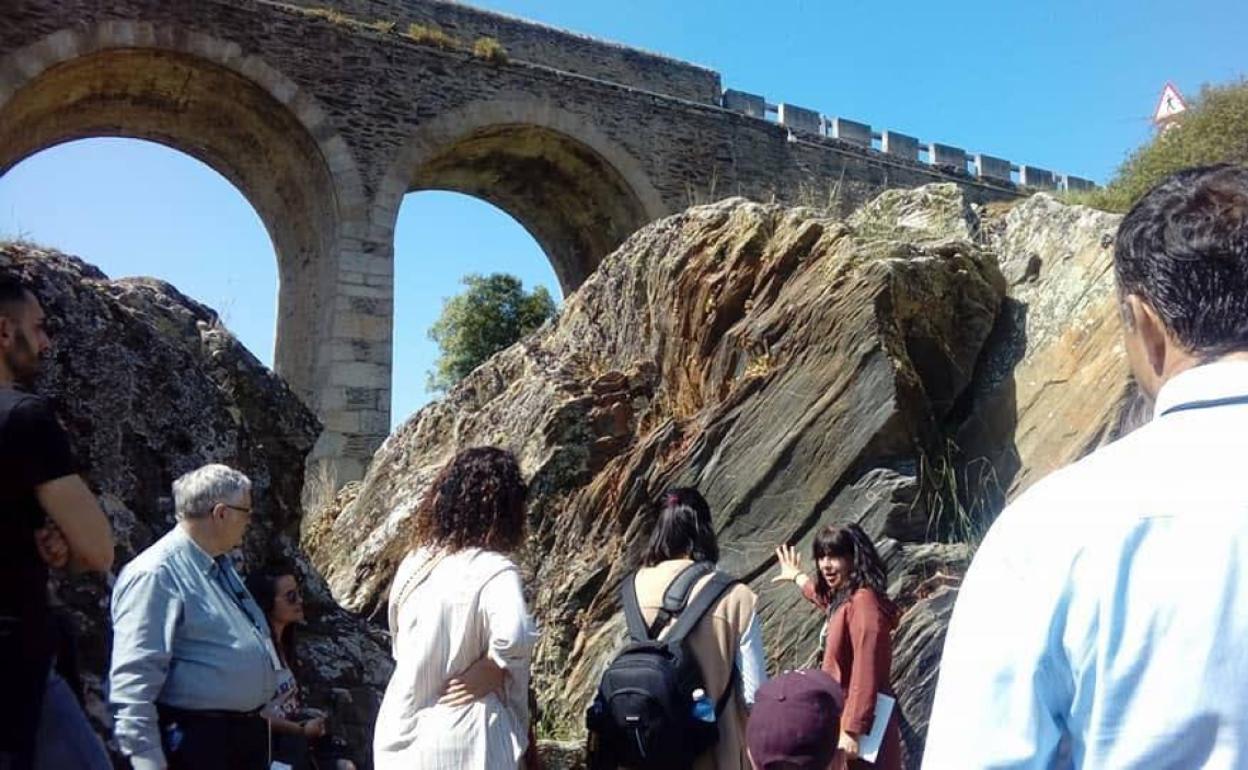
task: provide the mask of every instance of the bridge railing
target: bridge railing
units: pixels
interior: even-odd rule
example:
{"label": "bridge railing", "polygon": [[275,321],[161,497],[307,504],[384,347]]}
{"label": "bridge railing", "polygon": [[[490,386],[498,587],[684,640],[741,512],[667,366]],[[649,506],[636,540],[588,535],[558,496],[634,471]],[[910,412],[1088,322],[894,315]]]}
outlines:
{"label": "bridge railing", "polygon": [[960,147],[934,142],[924,142],[915,137],[888,130],[876,131],[868,124],[839,117],[829,117],[817,111],[786,103],[772,104],[760,95],[730,89],[723,92],[721,106],[726,109],[785,126],[795,136],[817,136],[831,138],[891,156],[917,162],[925,162],[936,167],[989,182],[1010,184],[1037,189],[1078,191],[1096,188],[1096,184],[1091,180],[1034,166],[1014,163],[1009,160],[980,153],[971,153]]}

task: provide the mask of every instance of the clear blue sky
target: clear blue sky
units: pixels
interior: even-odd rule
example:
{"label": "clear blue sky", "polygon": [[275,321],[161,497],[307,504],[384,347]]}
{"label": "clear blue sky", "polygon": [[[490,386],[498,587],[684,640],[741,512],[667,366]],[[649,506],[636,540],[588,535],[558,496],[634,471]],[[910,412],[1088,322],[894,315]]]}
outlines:
{"label": "clear blue sky", "polygon": [[[1203,83],[1223,83],[1248,75],[1248,1],[1231,0],[1180,3],[1145,0],[1009,2],[833,2],[829,0],[776,0],[763,4],[741,0],[630,0],[612,3],[577,0],[481,0],[477,5],[674,56],[718,69],[727,86],[940,142],[1104,181],[1129,151],[1150,136],[1149,117],[1164,81],[1171,80],[1190,98]],[[277,278],[272,245],[257,215],[234,187],[206,166],[176,151],[131,140],[95,139],[44,150],[0,177],[0,236],[21,236],[77,254],[114,276],[156,275],[217,309],[246,345],[266,363],[271,363]],[[396,311],[394,397],[395,425],[428,400],[424,376],[438,353],[425,332],[465,272],[512,271],[529,286],[541,283],[559,297],[558,284],[541,250],[519,225],[489,204],[446,192],[409,194],[400,213],[396,242]]]}

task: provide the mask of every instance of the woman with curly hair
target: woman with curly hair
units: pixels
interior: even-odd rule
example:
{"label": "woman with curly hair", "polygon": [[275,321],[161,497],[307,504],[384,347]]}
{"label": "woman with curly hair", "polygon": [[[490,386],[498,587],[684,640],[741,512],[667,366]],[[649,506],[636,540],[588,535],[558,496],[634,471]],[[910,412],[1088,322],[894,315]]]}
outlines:
{"label": "woman with curly hair", "polygon": [[841,719],[840,756],[850,770],[901,770],[901,749],[897,710],[892,711],[879,752],[873,765],[860,757],[859,739],[873,728],[877,693],[894,694],[889,679],[892,658],[891,633],[897,624],[898,612],[886,593],[886,569],[869,536],[856,523],[843,527],[829,526],[817,533],[812,549],[817,569],[813,579],[803,571],[795,547],[783,545],[776,549],[781,571],[773,581],[792,581],[806,598],[826,614],[822,668],[842,686],[845,696]]}
{"label": "woman with curly hair", "polygon": [[398,568],[389,596],[389,619],[396,667],[382,701],[374,737],[374,756],[377,769],[432,770],[468,768],[499,770],[517,768],[529,742],[529,686],[531,653],[537,634],[524,602],[519,569],[506,555],[517,549],[524,537],[526,487],[513,454],[487,446],[461,451],[438,473],[416,514],[411,549]]}

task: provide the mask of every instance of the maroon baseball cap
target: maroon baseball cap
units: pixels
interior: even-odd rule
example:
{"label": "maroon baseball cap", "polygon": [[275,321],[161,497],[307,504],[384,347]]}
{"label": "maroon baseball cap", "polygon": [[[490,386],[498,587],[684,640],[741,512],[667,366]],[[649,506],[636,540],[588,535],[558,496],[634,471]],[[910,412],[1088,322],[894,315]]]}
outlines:
{"label": "maroon baseball cap", "polygon": [[746,739],[751,758],[756,770],[778,767],[828,770],[838,745],[840,716],[843,704],[842,688],[828,674],[820,670],[798,670],[784,673],[766,682],[757,690],[748,721]]}

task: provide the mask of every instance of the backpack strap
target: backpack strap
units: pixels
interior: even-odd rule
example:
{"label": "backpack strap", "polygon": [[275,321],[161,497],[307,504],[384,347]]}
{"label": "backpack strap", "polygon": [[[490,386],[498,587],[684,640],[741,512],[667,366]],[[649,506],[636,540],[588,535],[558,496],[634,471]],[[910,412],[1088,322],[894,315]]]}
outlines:
{"label": "backpack strap", "polygon": [[637,573],[634,572],[626,577],[622,582],[620,593],[622,607],[625,617],[628,634],[633,642],[644,642],[649,640],[649,633],[637,597],[635,583]]}
{"label": "backpack strap", "polygon": [[648,638],[655,639],[674,617],[678,616],[685,610],[694,585],[705,576],[714,571],[714,565],[708,562],[696,562],[686,567],[672,580],[664,594],[662,605],[648,629]]}
{"label": "backpack strap", "polygon": [[669,645],[679,645],[703,617],[731,587],[740,581],[722,572],[714,571],[705,585],[693,598],[672,627],[664,640]]}

